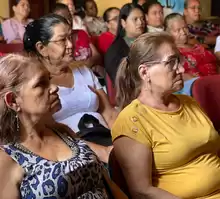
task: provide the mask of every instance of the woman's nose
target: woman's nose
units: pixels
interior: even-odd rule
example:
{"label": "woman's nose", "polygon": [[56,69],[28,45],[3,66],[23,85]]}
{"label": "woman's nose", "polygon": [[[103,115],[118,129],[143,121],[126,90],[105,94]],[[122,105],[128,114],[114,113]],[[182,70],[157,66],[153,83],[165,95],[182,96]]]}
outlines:
{"label": "woman's nose", "polygon": [[53,93],[57,93],[59,90],[58,86],[57,86],[53,84],[51,84],[50,89],[50,93],[52,94]]}

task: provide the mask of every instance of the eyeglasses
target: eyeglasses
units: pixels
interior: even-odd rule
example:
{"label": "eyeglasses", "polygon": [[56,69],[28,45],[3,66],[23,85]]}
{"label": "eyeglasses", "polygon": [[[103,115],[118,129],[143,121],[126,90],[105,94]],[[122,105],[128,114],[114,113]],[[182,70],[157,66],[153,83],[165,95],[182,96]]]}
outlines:
{"label": "eyeglasses", "polygon": [[166,61],[158,61],[146,62],[144,63],[150,65],[163,64],[168,67],[169,71],[174,71],[178,69],[182,66],[183,66],[185,60],[183,56],[177,56],[179,57],[172,58]]}
{"label": "eyeglasses", "polygon": [[202,9],[202,7],[198,6],[194,6],[190,7],[187,8],[191,9],[195,11],[196,10],[197,10],[201,11]]}
{"label": "eyeglasses", "polygon": [[120,17],[117,16],[113,17],[113,18],[108,20],[107,22],[114,21],[118,21],[118,18]]}
{"label": "eyeglasses", "polygon": [[50,40],[49,43],[51,42],[52,43],[57,43],[59,45],[63,45],[63,46],[68,44],[68,42],[71,42],[71,44],[73,39],[72,34],[62,39],[58,40]]}
{"label": "eyeglasses", "polygon": [[182,32],[187,33],[189,32],[188,27],[181,27],[183,28],[179,28],[175,30],[173,30],[174,33],[178,33]]}

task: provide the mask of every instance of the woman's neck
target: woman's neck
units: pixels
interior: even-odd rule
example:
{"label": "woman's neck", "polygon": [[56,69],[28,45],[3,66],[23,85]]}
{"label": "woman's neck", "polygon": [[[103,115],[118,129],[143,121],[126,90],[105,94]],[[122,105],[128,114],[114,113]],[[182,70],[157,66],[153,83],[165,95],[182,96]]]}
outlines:
{"label": "woman's neck", "polygon": [[134,41],[136,38],[128,37],[130,36],[125,36],[124,39],[128,46],[130,47],[130,46]]}
{"label": "woman's neck", "polygon": [[16,20],[22,24],[26,24],[27,23],[27,19],[18,15],[16,16],[15,14],[14,19]]}
{"label": "woman's neck", "polygon": [[149,24],[146,26],[151,27],[158,29],[163,29],[163,25],[157,26],[151,25]]}
{"label": "woman's neck", "polygon": [[[49,119],[46,118],[48,117],[40,117],[42,118],[38,120],[38,119],[28,116],[23,115],[23,116],[18,117],[20,118],[20,126],[19,124],[20,130],[20,134],[21,134],[20,138],[20,142],[23,143],[29,142],[31,140],[41,140],[43,139],[43,135],[46,129],[47,129],[45,124],[49,121],[51,121],[53,120],[51,115],[47,118],[51,118]],[[51,123],[53,122],[48,122]]]}
{"label": "woman's neck", "polygon": [[50,62],[49,60],[41,59],[41,60],[43,64],[47,69],[50,73],[50,74],[52,77],[56,77],[68,72],[69,70],[69,68],[67,64],[66,67],[62,67],[62,64],[61,64],[58,66],[54,65],[56,64],[52,65],[52,64],[48,62]]}
{"label": "woman's neck", "polygon": [[146,105],[159,110],[168,111],[173,111],[178,109],[180,105],[176,103],[172,94],[163,94],[150,92],[142,91],[138,98],[140,102]]}

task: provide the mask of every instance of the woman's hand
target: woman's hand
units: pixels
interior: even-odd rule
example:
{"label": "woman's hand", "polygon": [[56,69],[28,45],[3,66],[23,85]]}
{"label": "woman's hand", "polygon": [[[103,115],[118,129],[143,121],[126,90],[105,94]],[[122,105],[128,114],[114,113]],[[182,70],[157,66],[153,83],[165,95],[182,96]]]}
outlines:
{"label": "woman's hand", "polygon": [[119,113],[116,109],[112,107],[105,92],[101,89],[98,90],[90,86],[88,86],[92,92],[96,93],[99,97],[100,102],[99,105],[99,110],[98,110],[99,112],[103,117],[107,123],[109,128],[111,128],[113,124]]}

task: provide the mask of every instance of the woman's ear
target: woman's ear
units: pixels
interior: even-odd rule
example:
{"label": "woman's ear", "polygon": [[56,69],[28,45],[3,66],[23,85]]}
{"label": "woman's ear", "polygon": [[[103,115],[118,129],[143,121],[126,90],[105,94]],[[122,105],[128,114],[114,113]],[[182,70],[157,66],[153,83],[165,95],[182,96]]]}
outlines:
{"label": "woman's ear", "polygon": [[16,7],[15,4],[12,8],[12,9],[14,13],[18,10],[16,10]]}
{"label": "woman's ear", "polygon": [[38,52],[42,57],[48,57],[48,51],[47,46],[45,46],[42,42],[38,41],[35,45],[36,49]]}
{"label": "woman's ear", "polygon": [[123,28],[124,30],[126,26],[126,21],[123,19],[121,19],[121,24]]}
{"label": "woman's ear", "polygon": [[145,14],[145,18],[146,22],[148,22],[148,18],[147,14]]}
{"label": "woman's ear", "polygon": [[138,72],[140,77],[143,81],[147,80],[149,77],[149,67],[144,64],[141,64],[138,68]]}
{"label": "woman's ear", "polygon": [[4,97],[4,101],[5,101],[7,107],[15,111],[15,112],[19,112],[20,110],[20,106],[17,104],[16,99],[16,95],[12,92],[7,92]]}

